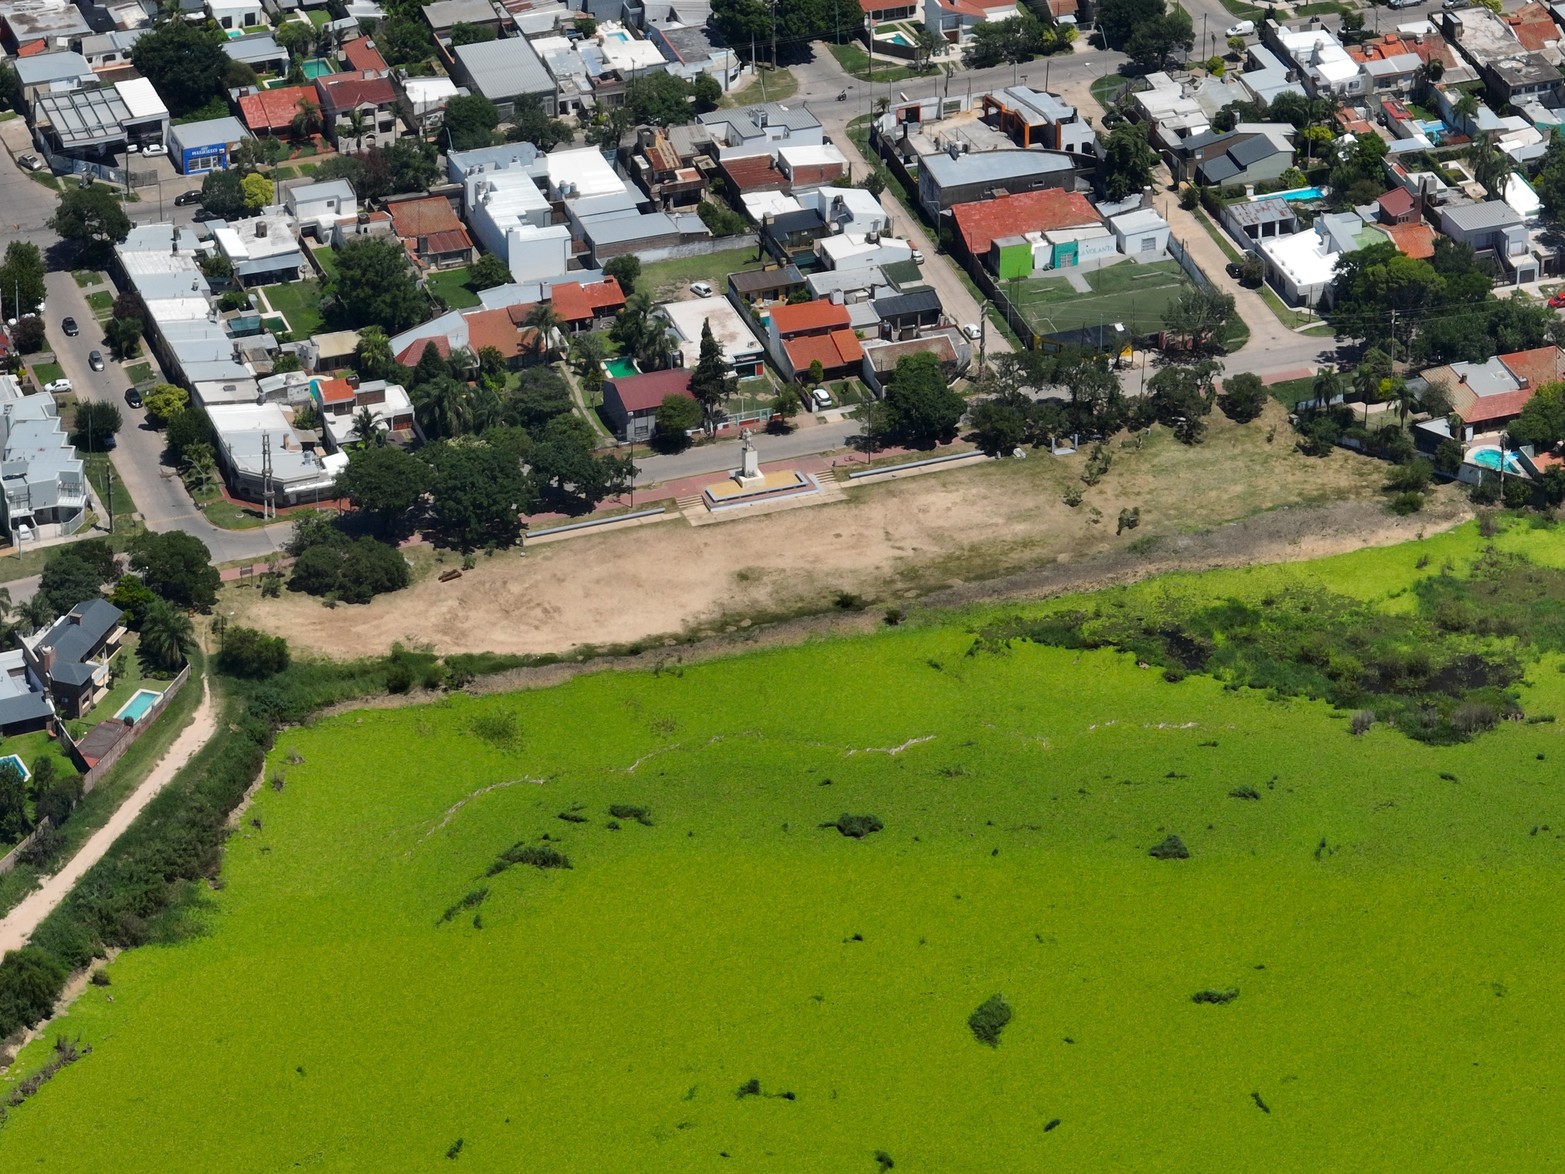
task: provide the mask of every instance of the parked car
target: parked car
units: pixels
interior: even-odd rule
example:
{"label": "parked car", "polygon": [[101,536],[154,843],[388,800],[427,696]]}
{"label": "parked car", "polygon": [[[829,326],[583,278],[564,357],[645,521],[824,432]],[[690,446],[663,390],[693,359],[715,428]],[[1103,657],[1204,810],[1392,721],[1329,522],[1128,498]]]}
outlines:
{"label": "parked car", "polygon": [[1230,262],[1225,267],[1225,271],[1229,277],[1237,280],[1243,277],[1243,266],[1238,263]]}
{"label": "parked car", "polygon": [[79,333],[79,327],[74,317],[68,316],[62,320],[62,328],[65,335],[69,337],[76,337]]}
{"label": "parked car", "polygon": [[142,408],[143,404],[142,398],[137,388],[131,387],[126,389],[124,396],[125,402],[130,408],[137,409]]}
{"label": "parked car", "polygon": [[61,378],[44,385],[43,391],[53,394],[63,394],[73,392],[73,386],[71,382],[68,378]]}
{"label": "parked car", "polygon": [[697,297],[706,298],[713,296],[713,288],[710,283],[703,281],[696,281],[691,284],[690,289]]}
{"label": "parked car", "polygon": [[911,253],[911,258],[914,263],[921,266],[924,262],[924,257],[921,251],[917,249],[913,249]]}
{"label": "parked car", "polygon": [[1442,7],[1447,10],[1459,8],[1467,6],[1467,0],[1443,0]]}
{"label": "parked car", "polygon": [[163,143],[150,143],[145,145],[141,149],[141,154],[145,157],[163,157],[168,155],[168,149]]}
{"label": "parked car", "polygon": [[103,371],[105,366],[104,359],[100,351],[94,350],[89,353],[89,366],[94,371]]}
{"label": "parked car", "polygon": [[971,323],[961,325],[961,333],[970,340],[975,341],[980,339],[982,333],[978,324]]}
{"label": "parked car", "polygon": [[22,167],[30,171],[37,171],[42,169],[44,165],[37,155],[29,153],[17,157],[17,163]]}
{"label": "parked car", "polygon": [[1254,34],[1256,30],[1255,22],[1251,20],[1243,20],[1226,29],[1224,35],[1229,38],[1250,36]]}
{"label": "parked car", "polygon": [[1565,308],[1565,289],[1561,289],[1548,299],[1548,305],[1552,308]]}
{"label": "parked car", "polygon": [[181,193],[172,199],[174,206],[181,207],[195,205],[199,204],[202,200],[202,192],[198,189]]}
{"label": "parked car", "polygon": [[814,404],[817,409],[827,409],[834,406],[834,402],[832,397],[827,389],[823,387],[816,387],[811,394]]}

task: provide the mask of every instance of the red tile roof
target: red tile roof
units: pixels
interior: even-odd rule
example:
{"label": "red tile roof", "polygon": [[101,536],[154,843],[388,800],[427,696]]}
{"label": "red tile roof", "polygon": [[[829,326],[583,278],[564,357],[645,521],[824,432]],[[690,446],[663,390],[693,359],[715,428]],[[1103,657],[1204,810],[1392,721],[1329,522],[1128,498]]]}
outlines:
{"label": "red tile roof", "polygon": [[1535,393],[1534,387],[1492,395],[1476,397],[1474,403],[1464,410],[1459,410],[1458,414],[1465,424],[1478,424],[1510,419],[1519,415],[1525,405]]}
{"label": "red tile roof", "polygon": [[399,237],[416,237],[461,228],[461,223],[448,200],[441,196],[431,196],[423,198],[396,202],[388,206],[394,230]]}
{"label": "red tile roof", "polygon": [[1553,345],[1502,355],[1498,359],[1527,389],[1535,390],[1544,384],[1558,381],[1565,377],[1565,353]]}
{"label": "red tile roof", "polygon": [[1411,42],[1405,41],[1397,34],[1383,34],[1360,45],[1350,45],[1345,48],[1351,59],[1362,63],[1375,60],[1382,60],[1396,56],[1415,53],[1415,45]]}
{"label": "red tile roof", "polygon": [[319,109],[321,101],[314,85],[298,85],[260,91],[256,94],[243,96],[239,100],[240,116],[249,130],[256,131],[290,130],[294,119],[299,115],[301,102],[308,102],[310,106]]}
{"label": "red tile roof", "polygon": [[570,322],[589,321],[625,305],[625,296],[615,278],[609,277],[602,282],[590,283],[573,282],[557,284],[551,290],[551,302],[556,313],[564,320]]}
{"label": "red tile roof", "polygon": [[1382,212],[1389,216],[1403,216],[1413,211],[1415,204],[1413,196],[1405,188],[1397,187],[1379,197],[1377,202]]}
{"label": "red tile roof", "polygon": [[396,356],[398,363],[409,368],[416,367],[429,345],[434,345],[442,358],[449,358],[452,351],[450,340],[444,335],[417,339]]}
{"label": "red tile roof", "polygon": [[371,39],[362,36],[347,43],[343,48],[343,55],[352,70],[382,74],[389,72],[389,67]]}
{"label": "red tile roof", "polygon": [[435,255],[453,253],[471,249],[472,242],[465,228],[459,226],[453,229],[430,233],[425,236],[423,252],[428,255]]}
{"label": "red tile roof", "polygon": [[[322,404],[352,401],[355,396],[355,389],[346,379],[332,378],[317,381],[316,388],[319,399]],[[422,356],[422,348],[419,348],[418,357]],[[414,361],[416,365],[417,356]]]}
{"label": "red tile roof", "polygon": [[770,313],[779,337],[785,339],[791,336],[809,331],[823,331],[829,328],[847,327],[851,319],[845,306],[819,300],[791,305],[779,305],[771,308]]}
{"label": "red tile roof", "polygon": [[1412,259],[1429,259],[1433,257],[1436,234],[1433,229],[1426,225],[1415,221],[1387,226],[1383,226],[1400,252]]}
{"label": "red tile roof", "polygon": [[842,329],[833,331],[829,334],[808,336],[786,340],[784,347],[796,372],[806,372],[814,361],[820,361],[824,369],[829,372],[863,361],[863,348],[852,330]]}
{"label": "red tile roof", "polygon": [[396,92],[389,78],[356,73],[324,76],[317,79],[316,84],[321,96],[321,105],[328,110],[350,110],[367,104],[379,107],[396,103]]}
{"label": "red tile roof", "polygon": [[1547,8],[1535,0],[1510,13],[1502,14],[1502,18],[1511,28],[1513,34],[1525,49],[1536,52],[1544,50],[1550,43],[1560,41],[1561,35]]}
{"label": "red tile roof", "polygon": [[616,396],[627,413],[655,410],[669,395],[679,395],[694,399],[688,388],[693,373],[682,368],[641,374],[605,381],[604,392]]}
{"label": "red tile roof", "polygon": [[719,168],[725,175],[734,191],[741,193],[784,190],[788,179],[777,169],[773,160],[768,154],[723,161],[719,162]]}
{"label": "red tile roof", "polygon": [[1101,217],[1083,195],[1058,189],[1050,188],[1011,195],[1002,195],[989,200],[955,205],[951,210],[959,232],[973,256],[986,254],[994,237],[1101,224]]}

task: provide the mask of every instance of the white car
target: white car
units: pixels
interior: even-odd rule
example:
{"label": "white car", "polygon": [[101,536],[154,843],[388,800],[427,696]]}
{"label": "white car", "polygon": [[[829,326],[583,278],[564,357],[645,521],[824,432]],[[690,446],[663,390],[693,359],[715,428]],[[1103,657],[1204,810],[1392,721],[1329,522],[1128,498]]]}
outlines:
{"label": "white car", "polygon": [[981,336],[981,330],[978,324],[972,323],[961,325],[961,331],[969,340],[978,341]]}
{"label": "white car", "polygon": [[924,262],[924,256],[921,251],[917,249],[913,249],[911,252],[911,258],[914,263],[921,266]]}
{"label": "white car", "polygon": [[52,394],[63,394],[73,392],[73,386],[71,382],[68,378],[59,378],[45,385],[43,389],[46,392]]}
{"label": "white car", "polygon": [[812,396],[815,406],[821,409],[827,409],[834,406],[834,402],[828,390],[823,387],[817,387],[812,391]]}
{"label": "white car", "polygon": [[696,281],[691,284],[690,289],[697,297],[706,298],[713,296],[713,287],[707,281]]}
{"label": "white car", "polygon": [[1228,38],[1252,36],[1256,30],[1255,21],[1244,20],[1226,29],[1224,35]]}
{"label": "white car", "polygon": [[144,145],[141,149],[141,154],[145,157],[162,157],[168,155],[168,150],[166,146],[160,143],[151,143]]}

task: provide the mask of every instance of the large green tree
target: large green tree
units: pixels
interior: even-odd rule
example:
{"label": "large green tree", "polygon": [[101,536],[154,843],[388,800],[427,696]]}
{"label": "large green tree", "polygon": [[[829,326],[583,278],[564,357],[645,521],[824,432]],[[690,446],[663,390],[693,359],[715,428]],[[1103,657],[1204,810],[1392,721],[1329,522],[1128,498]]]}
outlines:
{"label": "large green tree", "polygon": [[1110,131],[1104,147],[1104,154],[1099,170],[1099,181],[1109,200],[1119,200],[1142,191],[1151,184],[1158,159],[1148,140],[1146,124],[1126,121],[1116,126]]}
{"label": "large green tree", "polygon": [[45,263],[37,245],[16,239],[6,246],[3,264],[0,264],[0,304],[5,308],[0,320],[19,317],[37,310],[43,305],[45,298]]}
{"label": "large green tree", "polygon": [[209,610],[215,602],[221,575],[212,565],[210,551],[204,543],[193,535],[180,531],[168,531],[160,533],[146,532],[136,536],[130,544],[130,565],[161,598],[184,607]]}
{"label": "large green tree", "polygon": [[625,105],[636,122],[671,126],[691,122],[696,115],[691,102],[693,91],[689,83],[676,75],[664,71],[635,78],[626,88]]}
{"label": "large green tree", "polygon": [[430,472],[427,464],[401,449],[391,446],[367,448],[353,455],[347,468],[337,477],[336,492],[373,518],[381,531],[398,532],[409,511],[421,500],[429,485]]}
{"label": "large green tree", "polygon": [[213,216],[225,219],[243,218],[246,210],[246,196],[244,188],[244,177],[236,170],[210,171],[203,180],[201,185],[202,207]]}
{"label": "large green tree", "polygon": [[432,536],[442,544],[469,551],[486,545],[511,546],[521,537],[521,514],[531,512],[536,498],[532,486],[512,454],[497,446],[469,440],[436,442],[423,450],[422,456],[431,465]]}
{"label": "large green tree", "polygon": [[1171,54],[1177,49],[1189,49],[1194,43],[1192,17],[1182,6],[1139,23],[1125,45],[1125,51],[1135,63],[1149,69],[1160,69]]}
{"label": "large green tree", "polygon": [[731,372],[722,352],[721,345],[716,341],[708,321],[703,321],[699,359],[691,378],[690,391],[700,405],[709,431],[714,428],[717,414],[723,403],[737,391],[738,379]]}
{"label": "large green tree", "polygon": [[353,240],[336,253],[336,272],[329,282],[333,316],[348,328],[376,324],[389,333],[398,332],[424,319],[429,304],[417,287],[408,263],[406,251],[395,238],[364,237]]}
{"label": "large green tree", "polygon": [[550,115],[544,106],[541,97],[537,95],[520,95],[514,100],[510,131],[506,135],[513,141],[523,141],[533,143],[541,153],[547,153],[559,145],[573,142],[574,130],[563,121]]}
{"label": "large green tree", "polygon": [[1165,310],[1164,321],[1166,332],[1181,346],[1196,354],[1203,353],[1213,347],[1235,310],[1235,297],[1212,286],[1191,285]]}
{"label": "large green tree", "polygon": [[966,407],[965,401],[951,386],[936,356],[926,353],[903,357],[898,363],[886,392],[885,405],[888,425],[893,436],[914,446],[928,446],[948,438],[955,433]]}
{"label": "large green tree", "polygon": [[1005,20],[981,23],[974,27],[971,39],[964,51],[964,64],[970,68],[986,68],[1009,63],[1025,63],[1044,51],[1048,41],[1045,28],[1039,20],[1026,11]]}
{"label": "large green tree", "polygon": [[69,187],[62,193],[49,225],[59,236],[78,245],[85,260],[106,261],[111,252],[113,244],[124,240],[130,231],[131,222],[114,190],[104,184],[92,184],[86,187]]}
{"label": "large green tree", "polygon": [[1510,424],[1508,431],[1511,442],[1517,445],[1535,445],[1540,451],[1550,449],[1565,440],[1565,382],[1553,382],[1542,385],[1524,407],[1519,417]]}
{"label": "large green tree", "polygon": [[1139,26],[1163,15],[1166,5],[1164,0],[1102,0],[1098,7],[1098,24],[1102,37],[1109,49],[1124,50]]}
{"label": "large green tree", "polygon": [[79,604],[100,596],[102,586],[118,576],[113,552],[105,539],[88,539],[83,541],[53,548],[49,552],[35,598],[42,600],[50,616],[64,615]]}
{"label": "large green tree", "polygon": [[189,23],[181,17],[172,20],[138,38],[132,49],[132,62],[138,72],[152,82],[162,100],[176,118],[197,109],[223,94],[224,79],[231,60],[222,48],[222,36],[214,28]]}
{"label": "large green tree", "polygon": [[493,102],[477,94],[450,98],[444,113],[444,132],[448,148],[459,151],[488,146],[493,142],[493,133],[500,121],[498,112]]}

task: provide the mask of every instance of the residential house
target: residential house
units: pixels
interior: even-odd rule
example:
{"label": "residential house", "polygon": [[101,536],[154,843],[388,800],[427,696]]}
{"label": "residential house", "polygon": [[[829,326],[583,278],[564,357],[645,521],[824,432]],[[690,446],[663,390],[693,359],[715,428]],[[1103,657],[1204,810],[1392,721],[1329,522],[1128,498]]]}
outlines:
{"label": "residential house", "polygon": [[1330,290],[1341,257],[1385,238],[1383,234],[1371,228],[1355,213],[1318,215],[1309,231],[1258,240],[1257,250],[1267,265],[1267,279],[1288,304],[1314,307],[1329,301]]}
{"label": "residential house", "polygon": [[115,29],[82,37],[72,42],[71,49],[84,57],[94,71],[101,75],[118,73],[131,69],[131,52],[135,42],[147,30],[140,28],[125,30]]}
{"label": "residential house", "polygon": [[821,146],[824,142],[824,135],[820,122],[805,106],[768,102],[751,106],[705,112],[696,118],[708,131],[717,145],[719,161],[758,155],[771,157],[779,146]]}
{"label": "residential house", "polygon": [[205,409],[215,434],[218,460],[234,496],[253,501],[271,501],[280,507],[315,502],[333,497],[336,475],[348,465],[345,455],[317,453],[296,430],[289,414],[276,402],[250,402],[208,403]]}
{"label": "residential house", "polygon": [[829,186],[793,192],[793,199],[802,207],[813,208],[838,232],[875,233],[886,234],[891,226],[891,218],[878,198],[862,188],[842,188]]}
{"label": "residential house", "polygon": [[237,101],[240,118],[251,135],[288,138],[296,137],[301,130],[307,134],[322,127],[320,96],[314,84],[258,89],[255,93],[242,94]]}
{"label": "residential house", "polygon": [[553,285],[550,290],[549,303],[561,322],[561,329],[571,332],[599,329],[610,324],[626,302],[626,297],[616,278],[611,276],[595,282],[563,281]]}
{"label": "residential house", "polygon": [[203,175],[208,172],[227,169],[233,152],[249,135],[240,121],[232,116],[171,125],[168,131],[168,149],[177,171],[187,175]]}
{"label": "residential house", "polygon": [[1100,152],[1097,134],[1076,108],[1052,94],[1018,84],[981,97],[982,118],[1008,135],[1022,148],[1037,146],[1066,153],[1097,157]]}
{"label": "residential house", "polygon": [[860,373],[866,384],[878,395],[884,395],[901,359],[917,354],[933,354],[939,362],[943,373],[951,383],[967,371],[971,361],[972,347],[969,341],[953,326],[909,338],[896,340],[866,338],[862,343],[864,357]]}
{"label": "residential house", "polygon": [[959,45],[970,39],[974,28],[981,23],[1002,21],[1016,17],[1023,11],[1016,0],[923,0],[923,22],[926,28],[943,41]]}
{"label": "residential house", "polygon": [[76,52],[60,51],[19,58],[12,65],[18,80],[23,101],[30,107],[39,96],[53,93],[73,91],[98,85],[98,77],[86,57]]}
{"label": "residential house", "polygon": [[531,175],[521,166],[489,171],[490,164],[476,164],[464,173],[464,204],[468,224],[482,249],[505,260],[517,282],[533,281],[566,274],[572,254],[572,230],[566,225],[552,223],[552,206]]}
{"label": "residential house", "polygon": [[297,280],[306,264],[291,218],[283,207],[270,207],[254,217],[229,222],[212,233],[217,248],[231,263],[235,277],[244,285],[252,286]]}
{"label": "residential house", "polygon": [[864,15],[865,27],[871,28],[878,24],[910,18],[916,15],[919,6],[916,0],[858,0]]}
{"label": "residential house", "polygon": [[1316,24],[1295,31],[1268,18],[1261,27],[1261,42],[1293,69],[1310,96],[1340,99],[1363,96],[1369,91],[1371,82],[1360,64],[1352,58],[1335,35]]}
{"label": "residential house", "polygon": [[375,75],[383,77],[391,75],[390,67],[378,50],[373,39],[361,36],[350,39],[343,44],[339,52],[344,72]]}
{"label": "residential house", "polygon": [[742,72],[742,63],[717,32],[705,24],[657,23],[649,21],[646,26],[647,39],[657,47],[668,63],[667,71],[692,82],[698,77],[704,75],[714,78],[726,93]]}
{"label": "residential house", "polygon": [[791,264],[777,268],[741,271],[730,274],[728,281],[728,297],[734,304],[742,307],[760,305],[787,300],[792,294],[805,288],[805,280],[797,267]]}
{"label": "residential house", "polygon": [[377,380],[359,383],[355,380],[334,378],[312,380],[312,394],[326,439],[333,450],[341,450],[362,440],[358,433],[361,412],[368,409],[375,431],[401,443],[408,443],[423,436],[417,424],[413,405],[406,389],[400,384]]}
{"label": "residential house", "polygon": [[110,662],[121,647],[126,633],[122,611],[102,598],[85,601],[54,622],[48,629],[20,639],[27,668],[41,683],[59,718],[80,719],[109,691],[111,682]]}
{"label": "residential house", "polygon": [[25,651],[19,648],[0,654],[0,736],[12,737],[46,728],[56,716],[41,682],[28,664]]}
{"label": "residential house", "polygon": [[65,536],[76,532],[82,524],[89,497],[83,464],[57,416],[53,396],[42,394],[24,396],[14,375],[0,374],[0,511],[0,524],[12,544],[20,548],[26,542]]}
{"label": "residential house", "polygon": [[1399,186],[1377,198],[1376,203],[1378,219],[1382,224],[1391,225],[1417,222],[1421,215],[1421,205],[1417,197],[1406,189]]}
{"label": "residential house", "polygon": [[230,36],[222,42],[223,50],[232,61],[249,67],[258,74],[273,73],[286,75],[291,62],[291,55],[273,37],[269,32],[256,32],[241,36]]}
{"label": "residential house", "polygon": [[872,264],[848,269],[826,269],[811,273],[805,280],[805,287],[812,299],[831,301],[848,306],[855,325],[860,324],[852,309],[858,306],[869,306],[869,312],[864,321],[864,326],[878,325],[879,319],[874,313],[871,303],[877,299],[890,297],[902,292],[887,275],[883,266]]}
{"label": "residential house", "polygon": [[389,79],[372,73],[322,75],[315,80],[326,135],[340,151],[360,151],[370,146],[387,147],[398,138],[398,94]]}
{"label": "residential house", "polygon": [[[1041,234],[1077,229],[1094,229],[1107,239],[1109,252],[1113,250],[1113,238],[1103,226],[1102,218],[1083,195],[1058,189],[1045,189],[952,206],[951,211],[957,237],[972,267],[986,265],[1001,278],[1030,275],[1035,269],[1076,264],[1079,250],[1066,247],[1057,254],[1052,243],[1041,240]],[[1040,234],[1039,242],[1029,242],[1024,253],[1008,251],[1003,265],[999,253],[990,248],[997,238],[1026,238],[1027,234]]]}
{"label": "residential house", "polygon": [[935,326],[941,322],[943,308],[938,294],[932,289],[923,289],[907,293],[888,294],[873,301],[872,306],[880,321],[883,338],[905,338],[914,336],[924,328]]}
{"label": "residential house", "polygon": [[1303,86],[1299,83],[1297,71],[1269,48],[1256,42],[1246,46],[1246,68],[1239,75],[1238,81],[1252,100],[1268,106],[1284,93],[1291,93],[1303,97],[1308,96]]}
{"label": "residential house", "polygon": [[505,10],[490,0],[437,0],[422,7],[421,11],[426,21],[437,37],[448,38],[452,29],[458,23],[485,30],[499,36],[504,22]]}
{"label": "residential house", "polygon": [[1535,281],[1539,278],[1539,260],[1532,250],[1528,232],[1523,215],[1502,200],[1489,200],[1479,203],[1447,204],[1439,209],[1439,228],[1444,235],[1498,261],[1510,283],[1517,284]]}
{"label": "residential house", "polygon": [[1347,54],[1370,80],[1366,93],[1383,94],[1389,93],[1405,95],[1413,90],[1424,62],[1417,52],[1415,44],[1394,33],[1386,33],[1356,45],[1347,46]]}
{"label": "residential house", "polygon": [[814,257],[816,241],[832,234],[832,228],[817,209],[802,209],[768,216],[761,223],[760,236],[762,246],[781,266]]}
{"label": "residential house", "polygon": [[680,357],[675,365],[693,365],[698,361],[703,327],[710,327],[728,370],[742,379],[761,375],[765,357],[765,349],[745,316],[726,300],[707,298],[666,303],[657,307],[656,313],[666,321]]}
{"label": "residential house", "polygon": [[0,47],[21,59],[40,53],[69,48],[71,42],[95,32],[81,11],[69,0],[3,0],[0,4]]}
{"label": "residential house", "polygon": [[451,98],[468,94],[466,87],[459,87],[447,77],[409,77],[399,71],[395,76],[395,83],[403,93],[403,112],[405,120],[419,133],[426,136],[436,134],[443,126],[445,109]]}
{"label": "residential house", "polygon": [[1231,235],[1248,251],[1254,251],[1254,243],[1268,238],[1291,235],[1299,230],[1298,218],[1289,202],[1274,196],[1250,200],[1235,200],[1225,206],[1222,215],[1222,223]]}
{"label": "residential house", "polygon": [[[642,126],[636,128],[636,146],[629,156],[628,169],[655,205],[666,211],[674,207],[691,207],[699,204],[708,185],[705,175],[695,161],[683,159],[663,128]],[[710,163],[704,155],[700,161]]]}
{"label": "residential house", "polygon": [[206,0],[205,6],[208,17],[220,28],[229,31],[265,27],[268,23],[261,0]]}
{"label": "residential house", "polygon": [[517,96],[534,95],[541,99],[546,112],[559,112],[558,85],[531,44],[524,37],[512,37],[490,42],[483,42],[453,47],[452,80],[495,103],[502,119],[509,119],[514,112],[514,103]]}
{"label": "residential house", "polygon": [[524,303],[500,307],[448,312],[390,338],[392,353],[403,366],[411,368],[416,366],[428,345],[433,344],[444,358],[459,348],[465,348],[475,355],[489,346],[500,352],[511,368],[542,357],[537,341],[537,331],[525,324],[537,305]]}
{"label": "residential house", "polygon": [[913,251],[910,241],[873,232],[867,233],[848,232],[828,236],[816,241],[814,252],[820,263],[833,270],[888,265],[911,260]]}
{"label": "residential house", "polygon": [[691,371],[680,368],[604,380],[602,390],[602,412],[612,432],[621,442],[634,443],[649,439],[654,431],[656,411],[670,395],[695,400],[690,390]]}
{"label": "residential house", "polygon": [[1001,192],[1013,194],[1043,189],[1070,189],[1074,182],[1074,166],[1070,156],[1063,153],[1034,149],[1007,149],[979,152],[965,152],[954,142],[949,150],[921,156],[918,161],[918,200],[927,214],[934,218],[958,205],[982,200]]}
{"label": "residential house", "polygon": [[1184,140],[1182,171],[1200,184],[1211,186],[1252,186],[1263,181],[1277,179],[1294,164],[1294,152],[1290,140],[1280,131],[1252,132],[1234,132],[1225,134],[1211,133]]}
{"label": "residential house", "polygon": [[1555,93],[1562,82],[1562,74],[1544,53],[1527,50],[1518,39],[1512,25],[1486,8],[1476,6],[1468,8],[1442,11],[1431,18],[1446,40],[1464,58],[1486,85],[1492,98],[1499,104],[1520,105],[1529,99]]}
{"label": "residential house", "polygon": [[784,146],[777,149],[774,158],[778,169],[785,181],[785,191],[831,183],[846,177],[849,171],[847,160],[840,150],[831,143],[817,146]]}
{"label": "residential house", "polygon": [[1424,371],[1423,378],[1432,386],[1441,386],[1451,399],[1452,413],[1462,424],[1457,439],[1469,443],[1479,435],[1500,431],[1518,416],[1540,386],[1565,378],[1565,355],[1556,346],[1547,347],[1495,356],[1481,363],[1458,362]]}
{"label": "residential house", "polygon": [[342,179],[328,181],[300,183],[288,188],[283,205],[299,225],[299,232],[324,240],[334,225],[345,217],[355,215],[358,207],[357,196],[349,180]]}
{"label": "residential house", "polygon": [[1524,49],[1533,52],[1543,52],[1558,51],[1561,32],[1548,7],[1536,0],[1530,0],[1511,13],[1501,12],[1501,17],[1510,27],[1513,36]]}
{"label": "residential house", "polygon": [[437,195],[388,200],[385,206],[391,217],[394,231],[402,240],[410,255],[421,268],[435,270],[459,267],[470,263],[474,256],[473,243],[447,197]]}
{"label": "residential house", "polygon": [[824,379],[838,378],[857,373],[862,363],[863,351],[845,307],[829,302],[814,301],[792,305],[774,305],[762,314],[772,358],[787,380],[808,378],[813,363],[820,362]]}

